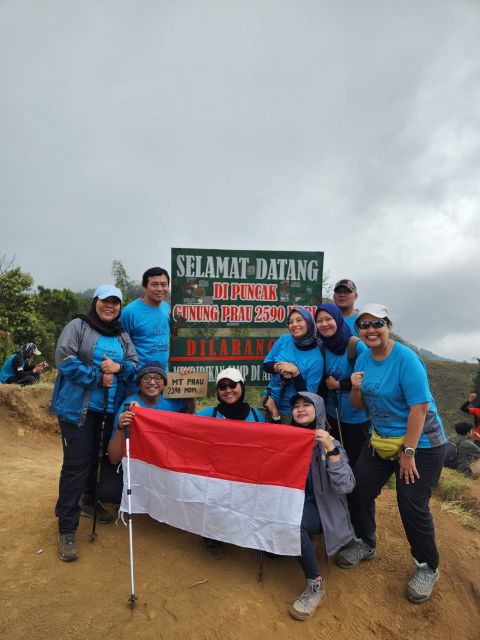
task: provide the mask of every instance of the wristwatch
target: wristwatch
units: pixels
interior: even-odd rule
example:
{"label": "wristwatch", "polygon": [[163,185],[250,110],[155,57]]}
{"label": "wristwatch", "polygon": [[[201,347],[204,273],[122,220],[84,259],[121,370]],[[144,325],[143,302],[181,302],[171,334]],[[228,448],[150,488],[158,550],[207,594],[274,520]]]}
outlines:
{"label": "wristwatch", "polygon": [[416,449],[412,447],[405,447],[404,445],[403,450],[403,452],[406,456],[411,458],[415,456],[416,452]]}
{"label": "wristwatch", "polygon": [[280,414],[279,416],[274,416],[272,415],[271,417],[272,421],[277,423],[281,421],[281,418]]}
{"label": "wristwatch", "polygon": [[333,456],[340,455],[340,451],[338,447],[336,446],[331,450],[326,452],[326,456],[329,457]]}

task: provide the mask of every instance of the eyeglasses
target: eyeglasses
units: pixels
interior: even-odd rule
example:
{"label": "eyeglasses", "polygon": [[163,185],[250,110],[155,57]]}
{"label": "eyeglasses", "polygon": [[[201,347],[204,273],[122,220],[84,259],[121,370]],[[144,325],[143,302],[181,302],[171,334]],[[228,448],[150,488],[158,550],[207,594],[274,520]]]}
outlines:
{"label": "eyeglasses", "polygon": [[362,330],[366,330],[371,327],[375,329],[378,329],[383,327],[387,324],[387,320],[383,319],[375,319],[377,320],[369,321],[359,321],[357,324],[358,328]]}
{"label": "eyeglasses", "polygon": [[230,381],[226,383],[220,383],[217,385],[217,389],[223,391],[229,388],[233,390],[234,389],[237,387],[238,382]]}
{"label": "eyeglasses", "polygon": [[155,374],[145,374],[145,375],[141,377],[141,382],[154,382],[158,383],[163,380],[162,376]]}

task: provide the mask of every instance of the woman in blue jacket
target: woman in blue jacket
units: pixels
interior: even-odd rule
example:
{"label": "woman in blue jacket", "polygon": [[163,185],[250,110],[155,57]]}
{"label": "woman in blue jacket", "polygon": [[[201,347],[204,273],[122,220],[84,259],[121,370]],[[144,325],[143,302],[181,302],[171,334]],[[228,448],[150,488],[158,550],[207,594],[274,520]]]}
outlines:
{"label": "woman in blue jacket", "polygon": [[352,491],[355,485],[354,477],[345,452],[338,441],[332,438],[325,428],[325,409],[323,399],[315,393],[301,392],[291,399],[292,411],[291,425],[309,429],[315,429],[315,443],[305,489],[305,500],[300,532],[301,536],[301,554],[299,560],[307,582],[305,590],[295,601],[289,611],[290,615],[301,621],[313,616],[325,595],[325,582],[320,573],[312,536],[322,533],[327,557],[333,556],[340,548],[353,539],[354,533],[350,520],[347,504],[346,495]]}
{"label": "woman in blue jacket", "polygon": [[[103,443],[103,452],[110,438],[114,416],[125,395],[126,386],[135,380],[137,356],[130,338],[118,321],[121,310],[122,292],[112,285],[102,285],[96,289],[89,314],[79,316],[66,325],[58,340],[55,356],[58,373],[52,397],[52,412],[58,415],[63,447],[63,463],[60,476],[59,495],[55,510],[59,528],[58,555],[65,562],[76,560],[78,556],[75,534],[78,527],[80,512],[84,515],[92,516],[96,478],[95,467],[100,447],[100,435],[104,424]],[[106,523],[112,520],[110,513],[99,506],[97,513],[97,521]]]}
{"label": "woman in blue jacket", "polygon": [[319,390],[325,402],[328,423],[330,424],[332,434],[342,443],[348,456],[349,462],[353,469],[363,444],[367,436],[369,423],[365,410],[356,408],[351,405],[349,397],[351,388],[351,376],[357,357],[369,348],[357,336],[353,336],[349,327],[345,321],[341,310],[334,304],[327,303],[318,306],[315,316],[317,330],[322,342],[320,348],[324,358],[324,372]]}
{"label": "woman in blue jacket", "polygon": [[316,337],[316,326],[312,313],[303,307],[295,307],[290,313],[287,320],[289,333],[280,336],[267,355],[264,362],[263,368],[266,373],[272,374],[267,391],[270,397],[266,396],[264,403],[275,422],[289,423],[291,411],[290,400],[294,395],[300,391],[316,392],[323,373],[323,357],[318,348]]}

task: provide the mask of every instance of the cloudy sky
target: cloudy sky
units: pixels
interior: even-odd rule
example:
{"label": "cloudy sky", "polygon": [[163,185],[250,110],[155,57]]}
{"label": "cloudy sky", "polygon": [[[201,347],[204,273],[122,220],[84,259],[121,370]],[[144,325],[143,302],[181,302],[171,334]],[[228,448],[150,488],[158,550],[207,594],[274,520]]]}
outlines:
{"label": "cloudy sky", "polygon": [[376,0],[130,0],[76,1],[0,0],[0,253],[12,257],[42,285],[79,290],[110,280],[111,260],[120,259],[135,280],[150,265],[169,266],[171,247],[292,250],[323,250],[331,282],[347,276],[358,282],[360,305],[374,300],[390,307],[397,332],[410,341],[445,356],[464,360],[480,354],[480,3],[466,0]]}

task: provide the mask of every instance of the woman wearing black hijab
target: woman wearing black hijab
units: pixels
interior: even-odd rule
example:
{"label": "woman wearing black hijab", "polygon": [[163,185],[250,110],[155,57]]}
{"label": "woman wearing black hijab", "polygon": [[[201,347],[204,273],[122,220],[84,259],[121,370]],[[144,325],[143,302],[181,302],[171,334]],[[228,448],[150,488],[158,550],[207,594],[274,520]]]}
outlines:
{"label": "woman wearing black hijab", "polygon": [[[131,339],[119,323],[122,299],[122,291],[111,285],[101,285],[95,292],[89,313],[77,317],[66,325],[58,340],[55,356],[58,374],[53,393],[51,409],[59,418],[64,456],[59,485],[59,495],[55,511],[59,525],[58,554],[61,560],[68,562],[78,559],[75,537],[80,515],[92,516],[96,476],[95,470],[100,444],[100,436],[103,424],[103,450],[105,451],[112,429],[113,419],[118,408],[125,395],[126,387],[135,380],[137,356]],[[105,523],[112,521],[110,514],[99,506],[97,513],[97,521]]]}
{"label": "woman wearing black hijab", "polygon": [[[243,376],[239,370],[232,367],[223,370],[218,374],[216,383],[217,397],[219,403],[215,406],[210,406],[200,410],[195,414],[199,416],[221,418],[219,419],[240,420],[251,422],[266,422],[262,413],[250,407],[248,403],[244,402],[245,392],[245,388]],[[212,554],[215,558],[219,559],[224,557],[224,550],[222,542],[208,538],[203,538],[204,543],[208,552]]]}

